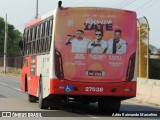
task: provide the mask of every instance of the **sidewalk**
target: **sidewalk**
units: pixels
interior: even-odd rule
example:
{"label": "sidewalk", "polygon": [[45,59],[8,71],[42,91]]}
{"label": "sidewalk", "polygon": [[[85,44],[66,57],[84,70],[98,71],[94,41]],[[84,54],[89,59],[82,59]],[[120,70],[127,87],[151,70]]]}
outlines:
{"label": "sidewalk", "polygon": [[15,77],[21,79],[21,74],[13,73],[9,73],[3,74],[5,73],[0,72],[0,76],[4,76]]}

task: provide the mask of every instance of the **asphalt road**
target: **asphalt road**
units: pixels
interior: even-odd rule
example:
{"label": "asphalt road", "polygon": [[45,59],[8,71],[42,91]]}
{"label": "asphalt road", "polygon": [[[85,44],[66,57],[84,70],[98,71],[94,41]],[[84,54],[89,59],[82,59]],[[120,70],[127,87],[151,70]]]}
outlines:
{"label": "asphalt road", "polygon": [[[140,115],[140,113],[145,113],[148,111],[148,113],[155,113],[156,110],[160,115],[160,106],[155,106],[150,104],[138,103],[136,101],[130,100],[123,101],[121,106],[120,110],[122,113],[118,114],[107,114],[103,114],[99,112],[97,107],[97,103],[87,105],[83,105],[79,103],[73,103],[75,102],[69,103],[64,103],[62,109],[58,110],[43,110],[39,109],[38,103],[29,103],[27,99],[27,94],[22,92],[21,93],[20,87],[21,89],[20,79],[16,77],[10,76],[5,76],[1,74],[0,75],[0,110],[1,112],[8,111],[17,111],[22,114],[22,112],[26,114],[25,112],[29,112],[31,111],[35,112],[39,112],[43,115],[41,116],[53,116],[57,118],[55,119],[61,119],[65,120],[64,119],[60,117],[65,117],[65,119],[66,119],[71,120],[76,118],[77,119],[89,120],[92,119],[101,119],[99,120],[108,119],[110,120],[115,119],[124,120],[124,119],[128,120],[129,119],[160,119],[160,117],[144,117],[142,114],[142,117],[136,117],[136,115]],[[125,115],[130,115],[130,111],[131,112],[131,115],[135,114],[134,117],[113,117],[113,116],[119,115],[117,116],[122,115],[123,112]],[[45,119],[50,119],[50,117],[46,117]],[[0,120],[2,119],[1,117]]]}

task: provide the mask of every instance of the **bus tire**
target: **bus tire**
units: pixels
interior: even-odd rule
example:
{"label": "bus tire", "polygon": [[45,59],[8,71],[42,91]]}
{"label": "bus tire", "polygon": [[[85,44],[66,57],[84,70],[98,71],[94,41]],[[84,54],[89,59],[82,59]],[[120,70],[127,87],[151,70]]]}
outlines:
{"label": "bus tire", "polygon": [[32,95],[28,94],[28,101],[31,102],[35,102],[39,99],[38,98]]}
{"label": "bus tire", "polygon": [[85,105],[89,105],[91,103],[88,101],[81,101],[81,104]]}
{"label": "bus tire", "polygon": [[42,80],[41,82],[42,79],[40,77],[39,86],[39,90],[38,95],[39,99],[38,100],[39,104],[39,108],[42,109],[47,109],[47,106],[45,104],[45,99],[43,97],[43,93]]}
{"label": "bus tire", "polygon": [[99,111],[104,112],[119,112],[121,101],[120,100],[116,100],[104,98],[103,98],[99,100],[98,103],[98,107]]}
{"label": "bus tire", "polygon": [[59,110],[61,108],[62,104],[62,100],[61,96],[57,95],[54,95],[49,99],[50,103],[50,108],[53,110]]}

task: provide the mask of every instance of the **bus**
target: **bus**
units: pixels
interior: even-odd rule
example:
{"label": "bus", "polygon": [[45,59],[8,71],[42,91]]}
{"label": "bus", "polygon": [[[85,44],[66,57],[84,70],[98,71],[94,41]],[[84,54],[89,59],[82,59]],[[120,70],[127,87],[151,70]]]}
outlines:
{"label": "bus", "polygon": [[26,24],[25,27],[21,45],[23,56],[22,79],[21,86],[21,90],[28,93],[28,100],[31,102],[39,102],[40,109],[44,109],[51,108],[55,109],[60,108],[64,101],[68,102],[72,101],[79,102],[83,104],[87,104],[97,102],[99,111],[119,111],[122,100],[128,99],[136,96],[137,65],[136,53],[137,45],[137,37],[136,32],[137,30],[136,13],[133,11],[124,10],[108,8],[92,7],[62,7],[60,2],[58,7],[53,11]]}

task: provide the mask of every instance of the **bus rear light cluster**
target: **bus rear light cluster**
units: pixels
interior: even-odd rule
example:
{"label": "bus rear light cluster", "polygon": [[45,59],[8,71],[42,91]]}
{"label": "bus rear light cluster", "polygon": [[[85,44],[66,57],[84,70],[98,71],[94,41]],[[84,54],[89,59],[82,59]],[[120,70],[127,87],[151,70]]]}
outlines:
{"label": "bus rear light cluster", "polygon": [[126,81],[131,81],[132,80],[134,76],[135,62],[136,53],[135,53],[133,54],[132,54],[129,60],[127,71],[126,77]]}
{"label": "bus rear light cluster", "polygon": [[61,52],[58,52],[55,48],[55,74],[58,79],[63,79],[64,77],[63,70],[62,57],[60,53]]}

